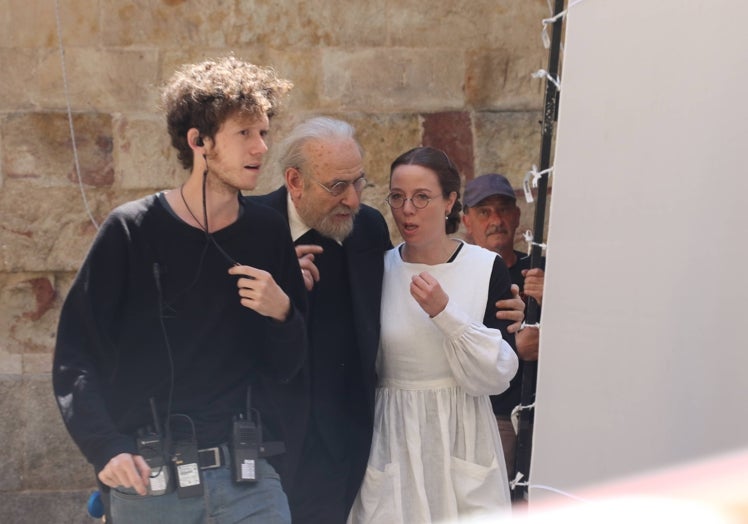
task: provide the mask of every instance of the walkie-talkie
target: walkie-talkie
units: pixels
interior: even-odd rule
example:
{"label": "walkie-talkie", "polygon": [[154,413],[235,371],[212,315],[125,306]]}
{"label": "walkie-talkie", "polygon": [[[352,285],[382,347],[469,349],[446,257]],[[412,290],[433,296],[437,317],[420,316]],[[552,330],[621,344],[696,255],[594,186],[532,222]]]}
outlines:
{"label": "walkie-talkie", "polygon": [[154,398],[150,397],[150,402],[155,432],[149,428],[139,434],[136,440],[138,452],[144,459],[150,468],[151,472],[149,478],[149,495],[154,496],[159,496],[171,491],[169,468],[165,456],[164,444]]}
{"label": "walkie-talkie", "polygon": [[168,440],[172,442],[172,425],[173,419],[178,418],[186,420],[189,424],[190,432],[181,432],[180,437],[173,440],[173,448],[171,458],[174,468],[175,481],[178,498],[201,496],[204,490],[202,472],[200,468],[197,440],[194,423],[188,415],[180,414],[171,414],[167,431]]}
{"label": "walkie-talkie", "polygon": [[232,463],[232,472],[234,481],[238,483],[253,482],[257,481],[256,468],[256,461],[259,456],[259,449],[262,441],[261,430],[258,424],[252,420],[251,391],[249,386],[247,390],[246,416],[240,415],[234,418],[230,443]]}
{"label": "walkie-talkie", "polygon": [[235,419],[233,423],[231,442],[232,470],[234,481],[238,483],[249,482],[253,482],[257,480],[256,471],[256,460],[259,456],[260,438],[260,431],[256,423],[250,419],[246,419],[242,416]]}
{"label": "walkie-talkie", "polygon": [[176,440],[174,452],[172,459],[175,469],[178,498],[185,498],[197,496],[201,496],[203,492],[202,473],[199,467],[199,460],[197,443],[194,439]]}

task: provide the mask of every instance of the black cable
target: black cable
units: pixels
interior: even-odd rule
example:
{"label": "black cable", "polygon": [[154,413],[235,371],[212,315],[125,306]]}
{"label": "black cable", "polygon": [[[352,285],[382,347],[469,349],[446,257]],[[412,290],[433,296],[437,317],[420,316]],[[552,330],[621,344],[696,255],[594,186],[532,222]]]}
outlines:
{"label": "black cable", "polygon": [[[154,263],[153,268],[158,295],[159,320],[164,340],[169,366],[169,387],[166,408],[166,433],[164,437],[165,441],[164,450],[169,449],[171,442],[170,424],[169,423],[171,415],[175,378],[173,354],[164,319],[163,308],[163,292],[160,277],[160,267],[158,263]],[[157,422],[157,414],[154,409],[154,416]]]}
{"label": "black cable", "polygon": [[206,167],[203,173],[202,190],[202,202],[204,221],[204,230],[208,238],[225,259],[233,266],[241,265],[225,252],[225,251],[217,242],[214,237],[210,232],[208,221],[207,206],[206,187],[208,171],[207,162],[207,156],[203,155],[206,165]]}
{"label": "black cable", "polygon": [[188,421],[190,426],[193,439],[194,442],[197,442],[196,428],[193,420],[188,415],[179,413],[174,413],[176,414],[171,414],[167,420],[167,431],[170,432],[171,430],[170,425],[171,427],[171,419],[176,418],[183,418]]}

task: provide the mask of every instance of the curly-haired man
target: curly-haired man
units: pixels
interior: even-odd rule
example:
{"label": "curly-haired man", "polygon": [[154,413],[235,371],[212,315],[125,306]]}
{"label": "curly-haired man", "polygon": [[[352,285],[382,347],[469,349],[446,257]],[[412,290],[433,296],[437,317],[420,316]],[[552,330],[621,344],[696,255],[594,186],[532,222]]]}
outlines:
{"label": "curly-haired man", "polygon": [[241,471],[232,468],[231,426],[237,418],[260,423],[266,438],[283,439],[272,400],[263,394],[262,383],[290,381],[301,369],[306,351],[304,284],[287,226],[280,216],[241,197],[240,191],[254,189],[266,149],[269,120],[291,85],[270,70],[229,57],[182,67],[166,85],[162,96],[171,140],[189,177],[181,186],[124,204],[113,211],[102,226],[65,301],[60,318],[53,368],[54,391],[67,429],[98,475],[113,522],[291,522],[287,501],[274,468],[262,456],[242,463]]}

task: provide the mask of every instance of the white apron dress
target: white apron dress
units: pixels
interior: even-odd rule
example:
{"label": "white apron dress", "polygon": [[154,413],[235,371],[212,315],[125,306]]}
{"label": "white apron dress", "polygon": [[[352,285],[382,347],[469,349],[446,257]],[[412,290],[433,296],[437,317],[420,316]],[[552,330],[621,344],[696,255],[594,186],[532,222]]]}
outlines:
{"label": "white apron dress", "polygon": [[[507,475],[498,431],[488,396],[506,390],[519,365],[515,353],[503,339],[499,330],[485,327],[482,323],[487,304],[489,282],[496,254],[476,246],[465,244],[452,262],[430,266],[403,262],[398,247],[386,252],[382,301],[380,346],[377,365],[379,380],[376,396],[373,441],[365,477],[348,519],[349,523],[412,524],[434,522],[452,522],[464,518],[509,511],[510,503]],[[434,318],[429,318],[409,293],[411,277],[424,271],[436,278],[449,297],[447,308]]]}

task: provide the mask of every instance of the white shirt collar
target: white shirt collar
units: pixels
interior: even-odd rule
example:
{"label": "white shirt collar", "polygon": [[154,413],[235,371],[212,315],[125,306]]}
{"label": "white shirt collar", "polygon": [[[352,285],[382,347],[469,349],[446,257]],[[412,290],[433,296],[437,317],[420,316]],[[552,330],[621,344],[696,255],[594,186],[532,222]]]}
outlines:
{"label": "white shirt collar", "polygon": [[310,230],[312,229],[305,224],[298,213],[289,193],[287,195],[287,210],[291,235],[294,242]]}
{"label": "white shirt collar", "polygon": [[[287,210],[290,230],[293,241],[295,242],[302,236],[312,229],[312,228],[305,224],[303,220],[298,213],[296,207],[291,198],[290,193],[287,193]],[[342,242],[335,240],[338,244],[342,246]]]}

